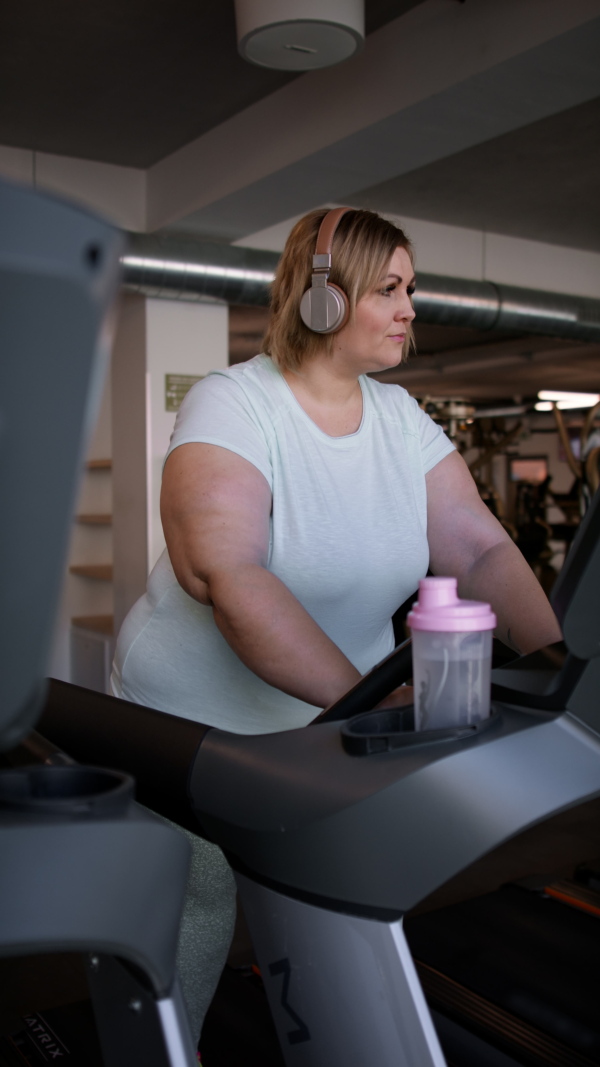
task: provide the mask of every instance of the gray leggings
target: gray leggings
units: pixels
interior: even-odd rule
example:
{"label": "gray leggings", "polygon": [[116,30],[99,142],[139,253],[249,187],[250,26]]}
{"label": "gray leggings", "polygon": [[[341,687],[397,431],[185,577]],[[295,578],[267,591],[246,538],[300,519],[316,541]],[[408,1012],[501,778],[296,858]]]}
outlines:
{"label": "gray leggings", "polygon": [[191,865],[180,929],[176,962],[193,1038],[198,1041],[204,1019],[226,961],[234,929],[236,910],[236,886],[231,870],[219,848],[163,817],[157,816],[164,822],[185,835],[192,848]]}

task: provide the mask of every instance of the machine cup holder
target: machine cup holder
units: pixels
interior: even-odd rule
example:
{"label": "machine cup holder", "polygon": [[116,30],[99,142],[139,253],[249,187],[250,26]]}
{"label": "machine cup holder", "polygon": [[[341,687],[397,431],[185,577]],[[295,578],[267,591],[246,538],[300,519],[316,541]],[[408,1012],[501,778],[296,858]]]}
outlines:
{"label": "machine cup holder", "polygon": [[500,715],[493,706],[489,717],[472,724],[426,731],[415,731],[414,718],[414,705],[403,707],[375,710],[357,715],[346,721],[341,728],[342,745],[349,755],[362,756],[408,748],[414,748],[441,742],[461,741],[476,737],[498,721]]}
{"label": "machine cup holder", "polygon": [[134,779],[122,772],[87,766],[32,766],[0,771],[0,810],[28,815],[72,818],[113,818],[124,814],[134,798]]}

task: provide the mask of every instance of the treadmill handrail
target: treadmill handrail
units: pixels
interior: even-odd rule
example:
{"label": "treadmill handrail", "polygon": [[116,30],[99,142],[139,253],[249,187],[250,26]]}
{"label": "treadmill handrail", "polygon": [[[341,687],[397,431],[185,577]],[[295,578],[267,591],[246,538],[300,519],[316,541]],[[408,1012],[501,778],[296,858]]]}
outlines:
{"label": "treadmill handrail", "polygon": [[211,727],[191,720],[178,718],[175,730],[174,717],[167,713],[58,680],[50,679],[46,702],[37,727],[38,731],[80,763],[102,765],[125,771],[137,780],[137,799],[143,804],[193,832],[198,833],[198,824],[190,808],[189,779],[198,749]]}
{"label": "treadmill handrail", "polygon": [[346,693],[317,716],[309,725],[347,719],[357,714],[371,710],[393,690],[410,679],[412,675],[412,662],[411,639],[409,638],[394,649],[390,654],[368,672]]}

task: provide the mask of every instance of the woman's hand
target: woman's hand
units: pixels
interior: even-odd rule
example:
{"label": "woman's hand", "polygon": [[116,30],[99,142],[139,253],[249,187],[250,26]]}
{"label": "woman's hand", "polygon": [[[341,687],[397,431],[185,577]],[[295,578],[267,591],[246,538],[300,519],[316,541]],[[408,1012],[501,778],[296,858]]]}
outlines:
{"label": "woman's hand", "polygon": [[267,683],[320,708],[327,707],[354,685],[361,675],[277,577],[267,570],[271,493],[265,477],[249,462],[228,449],[199,442],[179,446],[168,458],[165,467],[161,500],[161,513],[169,555],[179,584],[191,597],[213,609],[215,623],[240,660]]}
{"label": "woman's hand", "polygon": [[521,655],[561,640],[562,636],[558,622],[546,597],[533,572],[512,540],[481,500],[473,479],[461,456],[455,452],[446,457],[426,475],[428,502],[428,538],[430,550],[430,567],[435,575],[457,577],[459,595],[464,598],[481,600],[490,603],[498,619],[496,634],[502,641]]}
{"label": "woman's hand", "polygon": [[394,690],[383,700],[376,705],[376,709],[403,707],[414,703],[414,690],[413,686],[404,685],[399,687]]}

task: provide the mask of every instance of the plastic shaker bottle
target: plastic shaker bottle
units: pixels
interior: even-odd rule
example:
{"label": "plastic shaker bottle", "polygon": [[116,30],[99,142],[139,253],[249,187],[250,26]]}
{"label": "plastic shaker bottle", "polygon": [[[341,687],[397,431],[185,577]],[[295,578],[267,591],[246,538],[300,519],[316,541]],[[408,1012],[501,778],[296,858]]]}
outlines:
{"label": "plastic shaker bottle", "polygon": [[487,603],[460,599],[457,594],[457,578],[429,577],[419,581],[419,597],[406,619],[412,632],[412,643],[415,725],[416,730],[440,729],[471,724],[490,716],[492,632],[496,625],[496,617]]}

